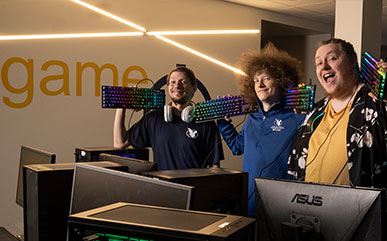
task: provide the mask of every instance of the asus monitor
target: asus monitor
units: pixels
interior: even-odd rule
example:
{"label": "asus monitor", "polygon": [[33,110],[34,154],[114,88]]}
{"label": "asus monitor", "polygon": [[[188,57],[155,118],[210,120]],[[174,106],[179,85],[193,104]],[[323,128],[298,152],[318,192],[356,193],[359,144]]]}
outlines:
{"label": "asus monitor", "polygon": [[257,212],[257,240],[273,241],[282,240],[289,240],[350,241],[355,240],[382,241],[385,207],[385,190],[369,188],[352,188],[348,186],[331,185],[311,183],[296,181],[261,178],[256,177],[255,180]]}

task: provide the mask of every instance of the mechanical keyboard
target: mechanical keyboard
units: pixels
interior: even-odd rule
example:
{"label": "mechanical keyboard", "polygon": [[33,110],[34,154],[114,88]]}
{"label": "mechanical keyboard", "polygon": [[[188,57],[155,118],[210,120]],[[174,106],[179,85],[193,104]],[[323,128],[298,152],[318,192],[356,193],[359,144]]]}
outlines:
{"label": "mechanical keyboard", "polygon": [[133,87],[106,86],[102,86],[102,108],[116,108],[139,109],[162,109],[165,104],[165,91],[145,88]]}
{"label": "mechanical keyboard", "polygon": [[361,69],[360,74],[361,78],[371,90],[374,95],[379,99],[383,99],[385,89],[385,85],[386,73],[382,68],[378,68],[377,65],[377,60],[371,56],[368,52],[364,52],[362,56],[361,61]]}

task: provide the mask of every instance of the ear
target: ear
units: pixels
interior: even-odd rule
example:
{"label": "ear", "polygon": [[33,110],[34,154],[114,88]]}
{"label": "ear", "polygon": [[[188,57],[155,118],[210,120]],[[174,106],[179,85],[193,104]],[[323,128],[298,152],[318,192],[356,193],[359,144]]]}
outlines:
{"label": "ear", "polygon": [[191,98],[192,98],[197,90],[197,86],[193,86],[193,92]]}

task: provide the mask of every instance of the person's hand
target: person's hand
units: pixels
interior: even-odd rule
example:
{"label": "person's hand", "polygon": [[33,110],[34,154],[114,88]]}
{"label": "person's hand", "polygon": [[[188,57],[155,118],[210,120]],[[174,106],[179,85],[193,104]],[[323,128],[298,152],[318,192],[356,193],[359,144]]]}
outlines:
{"label": "person's hand", "polygon": [[231,122],[231,118],[230,117],[226,115],[225,117],[224,115],[224,119],[229,122],[230,120]]}
{"label": "person's hand", "polygon": [[[379,99],[371,92],[369,92],[368,95],[374,99],[376,100],[380,100],[381,99]],[[382,100],[381,98],[382,101],[387,103],[387,99],[383,98]]]}
{"label": "person's hand", "polygon": [[[377,63],[377,67],[385,74],[387,74],[387,62],[386,62],[382,59],[380,59]],[[374,99],[377,99],[375,100],[379,99],[371,92],[370,91],[369,96],[370,96]],[[383,101],[386,102],[387,102],[387,98],[386,100],[384,96]]]}
{"label": "person's hand", "polygon": [[386,73],[386,71],[385,71],[387,68],[387,62],[386,62],[382,59],[380,59],[377,63],[377,67],[380,68],[384,69],[384,73]]}

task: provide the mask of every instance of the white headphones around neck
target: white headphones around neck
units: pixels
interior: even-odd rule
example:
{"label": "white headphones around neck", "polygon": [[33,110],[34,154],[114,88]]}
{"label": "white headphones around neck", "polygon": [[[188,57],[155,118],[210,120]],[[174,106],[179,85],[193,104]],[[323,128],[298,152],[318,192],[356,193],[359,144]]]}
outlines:
{"label": "white headphones around neck", "polygon": [[[181,113],[181,118],[184,122],[189,123],[193,120],[193,114],[192,116],[193,106],[192,107],[191,105],[184,108]],[[164,120],[167,122],[171,122],[173,121],[172,106],[170,105],[165,105],[164,108]]]}

